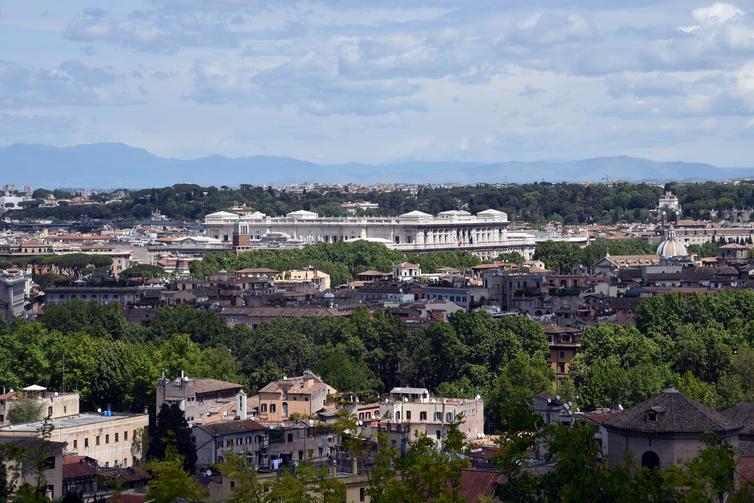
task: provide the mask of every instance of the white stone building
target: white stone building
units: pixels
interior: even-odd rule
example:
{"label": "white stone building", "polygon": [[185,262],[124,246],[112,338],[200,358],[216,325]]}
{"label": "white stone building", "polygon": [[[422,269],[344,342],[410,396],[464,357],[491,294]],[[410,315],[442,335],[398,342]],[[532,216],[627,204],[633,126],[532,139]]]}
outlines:
{"label": "white stone building", "polygon": [[534,236],[522,233],[509,234],[507,213],[491,209],[473,215],[466,211],[452,210],[433,215],[414,210],[396,217],[322,217],[315,213],[303,210],[291,212],[283,217],[271,217],[259,212],[240,214],[221,211],[205,216],[205,234],[209,237],[232,244],[237,251],[262,247],[265,236],[282,234],[299,245],[360,240],[381,243],[392,249],[411,252],[456,250],[469,252],[484,258],[494,258],[504,252],[517,251],[529,259],[532,255],[535,245]]}

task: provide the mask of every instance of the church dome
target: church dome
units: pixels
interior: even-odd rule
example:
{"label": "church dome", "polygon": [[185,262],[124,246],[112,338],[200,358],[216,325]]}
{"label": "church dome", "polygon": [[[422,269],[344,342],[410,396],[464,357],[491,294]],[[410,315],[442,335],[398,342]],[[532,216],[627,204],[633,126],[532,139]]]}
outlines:
{"label": "church dome", "polygon": [[685,257],[689,254],[688,253],[686,246],[683,241],[677,238],[674,227],[671,225],[668,230],[666,239],[658,246],[656,254],[662,258]]}

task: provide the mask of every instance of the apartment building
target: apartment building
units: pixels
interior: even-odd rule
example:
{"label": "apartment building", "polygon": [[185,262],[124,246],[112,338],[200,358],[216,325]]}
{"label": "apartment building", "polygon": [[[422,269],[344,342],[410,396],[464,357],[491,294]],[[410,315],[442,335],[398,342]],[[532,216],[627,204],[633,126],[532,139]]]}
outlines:
{"label": "apartment building", "polygon": [[174,379],[168,379],[164,376],[157,382],[156,391],[156,401],[157,411],[164,404],[178,404],[190,426],[198,424],[247,418],[247,397],[242,385],[210,378],[190,378],[182,373],[181,377]]}
{"label": "apartment building", "polygon": [[37,401],[40,405],[40,417],[50,417],[54,419],[67,416],[79,414],[79,394],[68,392],[52,392],[41,386],[35,385],[30,385],[17,392],[12,389],[0,395],[0,426],[4,426],[8,424],[8,414],[14,406],[25,400],[32,400]]}
{"label": "apartment building", "polygon": [[396,387],[391,390],[389,395],[380,406],[379,418],[382,418],[380,426],[386,426],[389,437],[394,441],[397,433],[404,448],[407,441],[414,439],[418,433],[433,439],[440,445],[449,425],[460,419],[459,429],[469,440],[481,437],[484,433],[484,404],[480,397],[473,399],[467,399],[432,397],[426,388]]}
{"label": "apartment building", "polygon": [[[143,433],[149,422],[148,414],[133,414],[105,411],[101,413],[82,413],[53,419],[47,424],[52,427],[50,441],[66,443],[65,454],[70,454],[86,456],[97,460],[100,466],[109,467],[129,467],[139,463],[142,458]],[[0,438],[40,437],[44,426],[43,422],[39,422],[11,425],[0,428]]]}
{"label": "apartment building", "polygon": [[284,466],[291,466],[303,461],[320,465],[328,463],[335,454],[338,439],[334,432],[321,427],[315,428],[304,422],[287,422],[282,424],[266,425],[251,419],[193,426],[192,432],[197,454],[197,466],[203,468],[221,463],[226,460],[230,452],[245,456],[249,464],[257,470],[275,470]]}
{"label": "apartment building", "polygon": [[271,382],[259,391],[259,405],[258,416],[260,420],[265,421],[279,422],[287,419],[294,414],[309,417],[324,408],[328,395],[335,393],[335,389],[327,384],[318,376],[307,369],[302,376],[287,378]]}

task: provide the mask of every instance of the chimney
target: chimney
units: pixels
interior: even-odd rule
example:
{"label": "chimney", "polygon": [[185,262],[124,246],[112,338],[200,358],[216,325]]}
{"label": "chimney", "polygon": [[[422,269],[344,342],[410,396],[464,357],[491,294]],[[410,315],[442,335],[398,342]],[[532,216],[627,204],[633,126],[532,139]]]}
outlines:
{"label": "chimney", "polygon": [[358,475],[359,472],[358,467],[358,461],[355,457],[353,458],[352,459],[352,475]]}

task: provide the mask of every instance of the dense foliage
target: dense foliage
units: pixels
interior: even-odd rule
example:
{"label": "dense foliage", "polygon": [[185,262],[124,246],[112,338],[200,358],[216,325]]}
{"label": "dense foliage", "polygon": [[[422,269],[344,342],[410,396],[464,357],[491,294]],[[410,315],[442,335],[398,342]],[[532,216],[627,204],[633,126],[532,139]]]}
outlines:
{"label": "dense foliage", "polygon": [[628,239],[610,240],[602,238],[597,238],[584,248],[574,243],[549,241],[541,243],[536,247],[534,259],[543,261],[548,269],[565,274],[571,273],[577,266],[589,271],[597,262],[608,254],[613,255],[631,255],[654,254],[656,249],[644,240],[636,238]]}
{"label": "dense foliage", "polygon": [[231,273],[246,268],[266,267],[280,271],[311,266],[330,274],[332,285],[342,284],[353,280],[356,274],[367,270],[392,271],[393,266],[405,261],[419,263],[423,272],[432,272],[442,267],[466,268],[481,264],[480,259],[473,255],[456,252],[406,253],[389,249],[381,244],[359,241],[351,243],[340,242],[330,244],[324,243],[291,250],[260,250],[244,252],[237,255],[232,253],[218,253],[206,255],[202,261],[194,261],[189,264],[193,276],[206,277],[223,270]]}
{"label": "dense foliage", "polygon": [[573,372],[579,392],[581,405],[587,408],[616,406],[620,404],[628,406],[644,399],[670,385],[678,387],[681,391],[714,408],[724,408],[745,400],[754,400],[754,324],[754,292],[746,290],[711,294],[669,294],[642,299],[636,309],[636,327],[623,327],[607,324],[588,328],[584,334],[582,352],[574,359]]}
{"label": "dense foliage", "polygon": [[522,354],[542,361],[547,345],[541,326],[522,317],[494,318],[483,312],[453,314],[449,323],[438,323],[409,332],[398,318],[358,310],[350,318],[332,317],[325,318],[277,319],[253,330],[243,324],[230,328],[215,313],[184,306],[160,309],[149,328],[128,324],[115,304],[102,306],[92,302],[76,301],[49,307],[42,322],[16,322],[13,326],[0,329],[0,383],[16,388],[36,382],[51,389],[61,389],[63,382],[63,357],[65,361],[65,382],[68,388],[80,391],[83,410],[111,403],[116,410],[138,410],[153,403],[154,388],[162,368],[171,377],[183,370],[190,376],[203,376],[242,382],[251,392],[284,375],[300,375],[305,369],[316,369],[330,383],[342,389],[382,393],[398,385],[416,385],[468,397],[491,394],[496,378],[508,363]]}
{"label": "dense foliage", "polygon": [[[330,216],[344,216],[348,213],[340,205],[345,201],[364,200],[379,204],[379,215],[396,215],[416,209],[430,213],[454,209],[465,209],[472,212],[493,208],[508,212],[511,219],[539,224],[551,221],[569,223],[610,223],[649,220],[656,217],[651,212],[656,206],[664,187],[645,184],[619,183],[611,184],[534,183],[517,185],[483,185],[452,187],[421,186],[415,194],[409,191],[371,191],[355,194],[341,188],[325,188],[297,191],[290,191],[244,185],[237,188],[221,187],[205,187],[189,184],[180,184],[168,187],[128,191],[118,201],[104,204],[112,195],[104,193],[95,195],[94,200],[101,203],[87,206],[38,207],[49,191],[41,189],[34,192],[35,201],[23,204],[27,208],[15,214],[22,218],[50,218],[68,220],[85,218],[146,220],[156,210],[171,218],[185,220],[198,220],[208,213],[243,204],[270,215],[282,215],[293,210],[304,209]],[[710,217],[712,210],[720,212],[726,209],[754,207],[754,186],[750,184],[707,183],[667,184],[679,197],[685,216],[696,218]],[[64,198],[72,196],[56,191],[55,197]]]}

